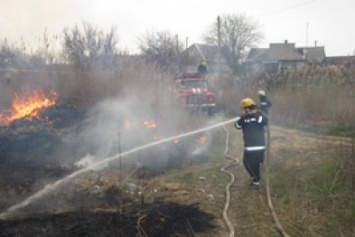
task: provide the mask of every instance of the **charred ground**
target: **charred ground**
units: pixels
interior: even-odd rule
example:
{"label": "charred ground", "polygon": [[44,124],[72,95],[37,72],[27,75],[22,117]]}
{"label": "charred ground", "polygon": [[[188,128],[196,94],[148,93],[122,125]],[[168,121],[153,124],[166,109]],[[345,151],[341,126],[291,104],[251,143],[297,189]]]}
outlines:
{"label": "charred ground", "polygon": [[[209,156],[201,154],[195,155],[194,159],[187,158],[191,142],[197,138],[193,137],[162,148],[151,148],[143,154],[138,154],[133,158],[136,162],[128,162],[120,165],[115,161],[101,170],[88,170],[79,176],[70,180],[60,187],[50,191],[39,199],[35,199],[7,216],[5,220],[0,221],[1,236],[135,236],[193,236],[193,232],[205,232],[216,227],[212,215],[201,210],[197,202],[186,203],[179,203],[167,198],[184,189],[180,187],[164,187],[158,183],[152,184],[154,178],[168,171],[182,168],[188,159],[190,164],[205,163]],[[2,212],[42,190],[51,188],[49,185],[79,170],[75,164],[90,151],[95,152],[96,147],[91,144],[84,144],[80,135],[85,129],[85,113],[67,104],[59,104],[42,110],[39,118],[29,120],[25,117],[0,128],[0,147],[1,151],[0,164],[1,171],[0,176],[1,197],[0,208]],[[143,158],[153,161],[155,156],[168,156],[159,166],[141,162]],[[119,151],[114,147],[114,152]]]}

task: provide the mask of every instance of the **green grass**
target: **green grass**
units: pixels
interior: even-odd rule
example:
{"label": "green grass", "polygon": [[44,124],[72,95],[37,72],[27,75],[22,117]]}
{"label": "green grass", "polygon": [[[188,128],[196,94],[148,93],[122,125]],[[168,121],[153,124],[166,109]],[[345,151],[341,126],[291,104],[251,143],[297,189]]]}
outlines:
{"label": "green grass", "polygon": [[317,166],[304,167],[303,170],[280,170],[271,176],[271,187],[274,200],[277,208],[282,210],[288,215],[281,221],[288,225],[288,231],[291,236],[298,236],[302,233],[302,236],[339,236],[339,232],[346,236],[352,236],[354,230],[355,216],[355,204],[354,193],[347,177],[346,173],[338,159],[328,159]]}
{"label": "green grass", "polygon": [[351,137],[351,136],[355,136],[355,128],[354,126],[350,126],[336,125],[337,126],[332,126],[328,128],[328,135],[340,136]]}
{"label": "green grass", "polygon": [[198,165],[196,166],[191,166],[177,172],[174,172],[170,174],[165,177],[163,177],[163,181],[168,182],[177,182],[182,184],[191,185],[193,186],[202,180],[205,179],[207,180],[208,184],[213,185],[211,186],[218,184],[225,183],[228,178],[225,174],[224,174],[217,168],[213,166],[207,165],[206,166],[202,165]]}

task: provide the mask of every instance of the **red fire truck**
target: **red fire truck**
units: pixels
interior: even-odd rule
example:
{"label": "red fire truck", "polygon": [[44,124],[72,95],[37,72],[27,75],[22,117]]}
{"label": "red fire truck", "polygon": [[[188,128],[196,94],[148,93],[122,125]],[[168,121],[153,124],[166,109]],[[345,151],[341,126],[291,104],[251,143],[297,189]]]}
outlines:
{"label": "red fire truck", "polygon": [[194,111],[199,111],[197,110],[206,111],[208,115],[213,115],[216,110],[216,96],[210,89],[208,85],[208,81],[206,77],[206,74],[202,73],[189,73],[183,72],[177,76],[174,80],[174,89],[178,99],[181,103]]}

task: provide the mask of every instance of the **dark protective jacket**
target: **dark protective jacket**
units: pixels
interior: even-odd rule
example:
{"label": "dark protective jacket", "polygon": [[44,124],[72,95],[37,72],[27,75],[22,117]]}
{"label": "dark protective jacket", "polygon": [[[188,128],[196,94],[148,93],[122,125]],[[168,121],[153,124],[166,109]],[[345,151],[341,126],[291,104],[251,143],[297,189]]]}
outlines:
{"label": "dark protective jacket", "polygon": [[198,72],[201,73],[207,73],[207,67],[204,65],[200,64],[197,69]]}
{"label": "dark protective jacket", "polygon": [[268,110],[272,107],[272,103],[268,97],[266,96],[260,95],[259,98],[259,106],[260,110],[266,114],[266,115],[268,114]]}
{"label": "dark protective jacket", "polygon": [[243,133],[244,145],[244,149],[247,151],[265,150],[265,130],[264,126],[266,126],[268,121],[267,117],[262,114],[261,112],[257,112],[257,113],[247,115],[242,117],[234,123],[234,126],[238,129],[242,129]]}

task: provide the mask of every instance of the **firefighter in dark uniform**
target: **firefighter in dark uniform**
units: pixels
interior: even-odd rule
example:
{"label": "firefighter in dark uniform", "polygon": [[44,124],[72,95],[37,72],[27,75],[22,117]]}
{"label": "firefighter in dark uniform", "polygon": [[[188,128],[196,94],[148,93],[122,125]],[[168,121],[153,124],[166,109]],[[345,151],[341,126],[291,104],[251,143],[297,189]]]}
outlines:
{"label": "firefighter in dark uniform", "polygon": [[242,113],[238,119],[234,124],[237,129],[241,129],[243,133],[244,146],[243,159],[243,163],[246,170],[250,175],[252,180],[251,185],[259,187],[260,183],[260,167],[264,160],[264,153],[266,148],[265,143],[265,127],[268,121],[267,117],[263,113],[258,110],[257,106],[254,101],[250,98],[245,98],[240,102],[240,106],[244,109]]}
{"label": "firefighter in dark uniform", "polygon": [[268,116],[268,112],[271,107],[272,107],[272,103],[268,97],[266,95],[264,90],[260,90],[258,91],[259,99],[259,107],[262,112],[267,116]]}
{"label": "firefighter in dark uniform", "polygon": [[206,61],[202,61],[198,67],[197,69],[198,73],[208,74],[206,73],[208,73],[207,68],[207,63]]}

